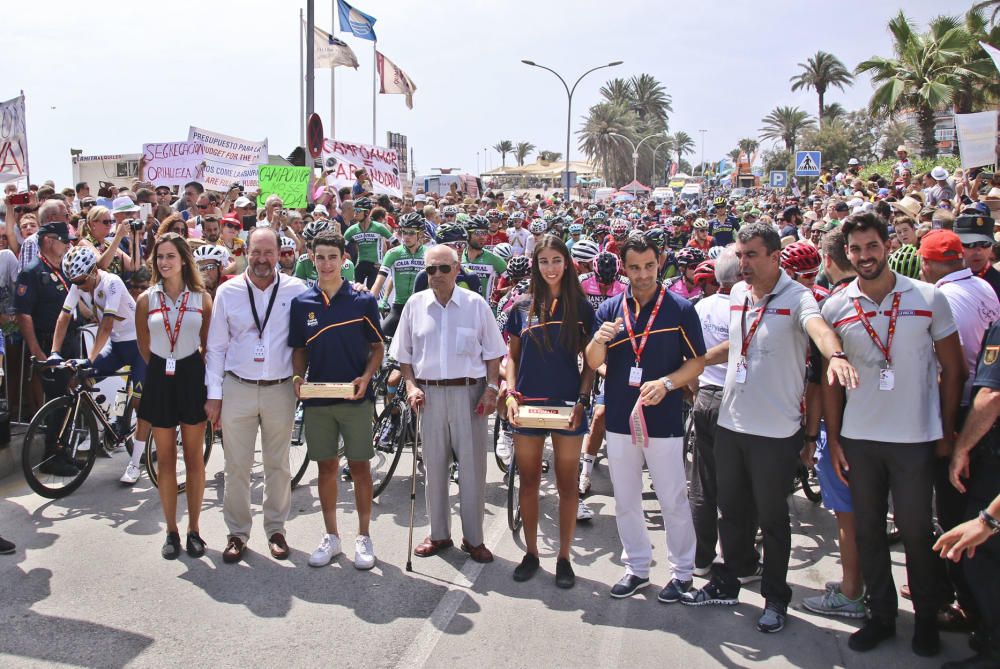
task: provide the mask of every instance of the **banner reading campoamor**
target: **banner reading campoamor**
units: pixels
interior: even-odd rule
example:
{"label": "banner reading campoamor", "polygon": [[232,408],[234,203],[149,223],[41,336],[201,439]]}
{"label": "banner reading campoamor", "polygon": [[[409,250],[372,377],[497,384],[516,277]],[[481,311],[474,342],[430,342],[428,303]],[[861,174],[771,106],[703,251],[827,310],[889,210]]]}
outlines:
{"label": "banner reading campoamor", "polygon": [[327,178],[327,185],[339,188],[352,185],[355,180],[354,171],[359,168],[365,168],[370,178],[375,193],[401,197],[402,190],[398,164],[398,154],[395,150],[368,145],[325,139],[323,151],[323,166],[325,170],[333,170]]}

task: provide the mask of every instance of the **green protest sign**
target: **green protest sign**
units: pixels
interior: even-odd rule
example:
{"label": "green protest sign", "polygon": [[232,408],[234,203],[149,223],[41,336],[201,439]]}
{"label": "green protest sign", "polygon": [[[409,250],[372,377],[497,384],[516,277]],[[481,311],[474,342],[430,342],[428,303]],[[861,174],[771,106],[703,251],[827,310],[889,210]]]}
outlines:
{"label": "green protest sign", "polygon": [[290,209],[305,208],[307,204],[307,192],[311,171],[311,167],[260,165],[258,171],[260,190],[258,198],[258,207],[264,207],[268,196],[275,194],[281,197],[284,207]]}

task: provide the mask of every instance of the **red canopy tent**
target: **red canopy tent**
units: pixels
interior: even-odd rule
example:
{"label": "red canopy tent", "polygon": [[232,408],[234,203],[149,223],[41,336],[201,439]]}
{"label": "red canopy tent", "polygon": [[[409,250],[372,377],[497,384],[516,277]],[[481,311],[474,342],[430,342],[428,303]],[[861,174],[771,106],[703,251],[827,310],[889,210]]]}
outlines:
{"label": "red canopy tent", "polygon": [[645,193],[650,191],[652,189],[642,184],[637,180],[633,180],[632,182],[623,187],[618,190],[634,194],[639,193]]}

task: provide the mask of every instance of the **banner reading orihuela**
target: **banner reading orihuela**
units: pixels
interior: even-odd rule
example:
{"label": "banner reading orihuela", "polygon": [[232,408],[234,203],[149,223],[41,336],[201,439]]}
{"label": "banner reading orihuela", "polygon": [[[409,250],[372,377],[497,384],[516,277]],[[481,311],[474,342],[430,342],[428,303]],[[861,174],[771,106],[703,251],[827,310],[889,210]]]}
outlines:
{"label": "banner reading orihuela", "polygon": [[268,140],[256,141],[247,140],[191,126],[189,130],[188,141],[199,141],[204,144],[205,164],[201,182],[207,189],[222,192],[226,192],[233,183],[238,182],[248,190],[255,190],[259,188],[256,166],[268,163]]}
{"label": "banner reading orihuela", "polygon": [[309,167],[261,165],[258,169],[260,192],[258,200],[258,207],[265,206],[266,198],[275,193],[281,198],[284,208],[305,208],[307,204],[307,194],[311,169]]}
{"label": "banner reading orihuela", "polygon": [[143,144],[142,172],[141,179],[157,186],[182,186],[192,181],[202,182],[205,157],[204,145],[199,141],[192,142],[168,142]]}
{"label": "banner reading orihuela", "polygon": [[23,95],[16,98],[0,103],[0,184],[27,178],[28,166],[25,114],[25,99]]}
{"label": "banner reading orihuela", "polygon": [[375,193],[401,197],[402,191],[398,163],[398,154],[395,150],[368,145],[325,139],[323,151],[323,168],[333,172],[326,178],[326,184],[337,188],[352,186],[355,180],[354,171],[364,167],[370,178]]}

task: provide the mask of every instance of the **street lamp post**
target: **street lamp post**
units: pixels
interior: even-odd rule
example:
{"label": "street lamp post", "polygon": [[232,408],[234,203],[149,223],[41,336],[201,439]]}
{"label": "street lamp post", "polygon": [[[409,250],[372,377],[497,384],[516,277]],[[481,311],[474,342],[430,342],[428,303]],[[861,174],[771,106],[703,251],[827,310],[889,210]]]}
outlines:
{"label": "street lamp post", "polygon": [[625,136],[617,133],[608,133],[608,135],[623,139],[628,142],[633,149],[633,181],[637,181],[637,168],[639,153],[639,149],[642,145],[642,144],[651,139],[662,136],[662,133],[656,133],[641,139],[637,145],[632,140]]}
{"label": "street lamp post", "polygon": [[[656,154],[661,147],[671,143],[669,139],[662,142],[655,147],[653,152],[651,174],[651,181],[655,180],[655,166]],[[652,182],[650,185],[653,186]]]}
{"label": "street lamp post", "polygon": [[708,131],[705,129],[698,129],[701,134],[701,175],[704,179],[705,168],[704,155],[704,143],[705,133]]}
{"label": "street lamp post", "polygon": [[530,60],[522,59],[522,63],[549,71],[557,77],[563,85],[567,93],[568,98],[567,117],[566,145],[565,178],[565,198],[568,203],[570,199],[570,186],[569,182],[570,162],[571,118],[572,97],[577,86],[584,77],[593,72],[600,69],[617,66],[623,63],[623,61],[614,61],[610,63],[592,68],[583,73],[570,88],[565,79],[554,70],[543,65],[540,65]]}

